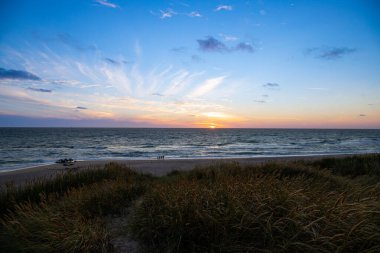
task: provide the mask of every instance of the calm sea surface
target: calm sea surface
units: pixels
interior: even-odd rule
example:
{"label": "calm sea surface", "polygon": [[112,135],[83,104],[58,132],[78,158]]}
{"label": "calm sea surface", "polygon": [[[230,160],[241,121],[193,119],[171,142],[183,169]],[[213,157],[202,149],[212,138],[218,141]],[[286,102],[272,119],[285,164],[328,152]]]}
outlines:
{"label": "calm sea surface", "polygon": [[380,152],[380,130],[321,130],[279,129],[120,129],[68,128],[0,128],[0,171],[17,169],[47,163],[51,163],[61,158],[72,158],[78,160],[91,160],[108,158],[119,159],[154,159],[159,155],[164,155],[166,159],[177,158],[209,158],[232,157],[253,157],[303,155],[338,154],[352,154]]}

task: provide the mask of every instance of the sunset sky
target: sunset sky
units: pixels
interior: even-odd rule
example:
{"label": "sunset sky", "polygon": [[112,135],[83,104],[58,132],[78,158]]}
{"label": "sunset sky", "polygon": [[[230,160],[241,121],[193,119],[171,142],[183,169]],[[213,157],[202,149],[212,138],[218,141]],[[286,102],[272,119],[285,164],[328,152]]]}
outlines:
{"label": "sunset sky", "polygon": [[281,1],[254,0],[250,1],[211,1],[71,0],[52,1],[32,0],[2,0],[0,6],[0,126],[140,127],[277,127],[312,128],[380,128],[380,1],[321,0]]}

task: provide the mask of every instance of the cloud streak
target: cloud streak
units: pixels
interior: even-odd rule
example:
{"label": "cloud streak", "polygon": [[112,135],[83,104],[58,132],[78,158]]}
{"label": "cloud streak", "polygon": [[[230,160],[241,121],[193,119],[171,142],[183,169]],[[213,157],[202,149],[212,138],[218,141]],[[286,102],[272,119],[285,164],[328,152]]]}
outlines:
{"label": "cloud streak", "polygon": [[28,90],[31,90],[37,92],[47,93],[51,93],[53,91],[49,89],[37,88],[29,87]]}
{"label": "cloud streak", "polygon": [[252,46],[250,44],[246,43],[239,43],[235,48],[236,51],[243,51],[251,53],[255,51],[254,50]]}
{"label": "cloud streak", "polygon": [[200,97],[205,95],[213,90],[219,86],[225,80],[226,76],[219,76],[221,77],[212,78],[207,80],[197,87],[190,95],[190,97]]}
{"label": "cloud streak", "polygon": [[111,65],[120,66],[121,65],[119,61],[106,57],[104,59],[105,62],[111,64]]}
{"label": "cloud streak", "polygon": [[221,37],[226,41],[235,41],[239,39],[238,37],[234,36],[221,33],[218,35]]}
{"label": "cloud streak", "polygon": [[215,10],[216,11],[232,11],[233,7],[230,5],[220,5],[216,7]]}
{"label": "cloud streak", "polygon": [[353,53],[357,51],[355,48],[341,47],[316,47],[318,48],[313,48],[307,49],[306,53],[311,55],[315,57],[316,58],[327,60],[334,60],[339,59],[345,56]]}
{"label": "cloud streak", "polygon": [[254,49],[252,45],[248,43],[244,42],[239,43],[235,46],[231,47],[229,47],[221,41],[211,36],[209,36],[205,39],[198,39],[197,42],[200,50],[204,52],[219,52],[217,53],[233,52],[238,51],[252,53],[254,52]]}
{"label": "cloud streak", "polygon": [[277,83],[273,83],[270,82],[263,84],[263,87],[271,88],[275,88],[281,86]]}
{"label": "cloud streak", "polygon": [[202,15],[197,11],[193,11],[189,13],[188,16],[191,17],[202,17]]}
{"label": "cloud streak", "polygon": [[178,13],[176,13],[176,12],[171,9],[168,9],[164,11],[162,10],[160,10],[161,15],[160,18],[163,19],[170,18]]}
{"label": "cloud streak", "polygon": [[34,74],[27,71],[21,70],[8,69],[0,68],[0,79],[11,79],[28,80],[32,80],[37,81],[41,80],[41,78]]}
{"label": "cloud streak", "polygon": [[118,5],[107,1],[108,0],[95,0],[95,2],[103,6],[111,8],[115,8],[114,9],[119,7]]}

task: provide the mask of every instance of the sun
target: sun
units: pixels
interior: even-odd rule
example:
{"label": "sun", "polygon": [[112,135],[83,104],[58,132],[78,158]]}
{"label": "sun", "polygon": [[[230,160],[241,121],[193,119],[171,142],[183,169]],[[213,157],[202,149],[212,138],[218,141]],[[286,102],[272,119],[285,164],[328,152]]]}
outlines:
{"label": "sun", "polygon": [[214,125],[210,125],[209,128],[211,129],[215,129],[217,127]]}

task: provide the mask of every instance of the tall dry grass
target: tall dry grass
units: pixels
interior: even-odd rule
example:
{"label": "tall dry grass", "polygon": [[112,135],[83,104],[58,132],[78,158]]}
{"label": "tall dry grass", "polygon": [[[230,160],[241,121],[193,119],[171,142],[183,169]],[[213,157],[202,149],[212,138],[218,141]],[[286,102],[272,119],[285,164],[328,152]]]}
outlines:
{"label": "tall dry grass", "polygon": [[237,163],[222,163],[186,172],[175,171],[164,177],[158,178],[139,174],[117,164],[110,164],[103,168],[63,174],[55,178],[39,180],[21,187],[9,186],[0,192],[0,214],[0,252],[112,252],[111,235],[106,229],[105,220],[113,216],[123,216],[127,207],[132,207],[128,230],[118,232],[131,234],[139,242],[144,252],[380,252],[380,177],[380,155],[367,155],[340,159],[326,159],[314,162],[281,163],[242,167]]}
{"label": "tall dry grass", "polygon": [[103,170],[94,170],[59,176],[52,180],[42,179],[38,181],[36,187],[31,184],[26,186],[26,193],[32,189],[35,195],[39,189],[38,198],[19,198],[25,193],[22,187],[7,194],[15,194],[8,199],[22,199],[18,203],[14,201],[7,211],[0,220],[0,252],[110,252],[112,248],[109,235],[105,224],[104,217],[111,214],[113,215],[122,213],[125,208],[129,206],[134,199],[144,193],[149,182],[149,177],[140,175],[124,167],[114,164],[110,164]]}
{"label": "tall dry grass", "polygon": [[143,200],[137,207],[130,225],[134,236],[148,247],[146,251],[165,252],[376,252],[380,250],[380,184],[368,187],[357,185],[349,180],[332,175],[328,170],[321,171],[301,164],[278,165],[274,164],[258,167],[243,168],[235,163],[221,165],[193,171],[186,175],[174,174],[171,179],[166,179],[162,182],[156,182],[149,193],[145,195]]}
{"label": "tall dry grass", "polygon": [[121,166],[115,163],[111,163],[102,168],[91,168],[84,170],[73,172],[67,171],[48,178],[38,178],[19,186],[17,186],[11,183],[5,184],[0,186],[0,217],[8,211],[12,211],[14,206],[25,201],[29,201],[37,203],[41,200],[41,196],[45,196],[51,194],[58,196],[62,196],[70,189],[79,187],[93,183],[106,180],[113,180],[119,178],[138,178],[142,176],[124,166]]}

